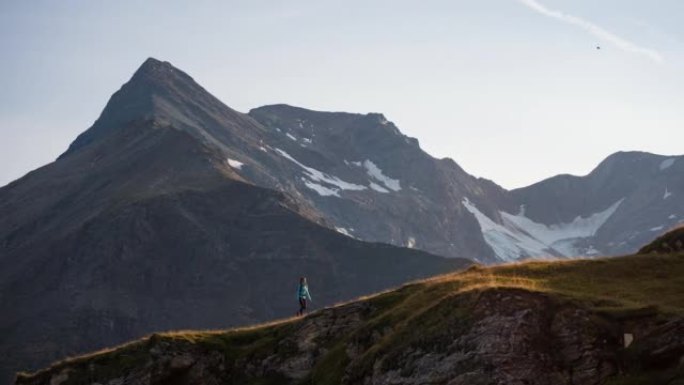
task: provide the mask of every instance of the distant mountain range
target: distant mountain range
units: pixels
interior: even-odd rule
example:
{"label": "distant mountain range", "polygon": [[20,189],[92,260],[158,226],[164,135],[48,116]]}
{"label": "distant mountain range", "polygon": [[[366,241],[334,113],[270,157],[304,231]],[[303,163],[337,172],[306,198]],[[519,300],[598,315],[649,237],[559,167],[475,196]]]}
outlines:
{"label": "distant mountain range", "polygon": [[558,176],[525,188],[509,191],[488,180],[469,175],[451,159],[435,159],[421,149],[417,140],[404,135],[382,115],[313,111],[281,104],[256,108],[245,114],[232,110],[171,64],[149,58],[123,87],[113,95],[98,120],[72,143],[59,159],[0,189],[0,331],[0,369],[3,373],[46,364],[48,360],[113,344],[157,330],[219,327],[256,322],[291,314],[297,277],[308,274],[317,305],[326,305],[390,287],[410,280],[467,266],[469,260],[490,263],[536,257],[565,257],[630,253],[664,230],[684,221],[684,162],[681,157],[668,157],[644,153],[619,153],[610,156],[586,177]]}

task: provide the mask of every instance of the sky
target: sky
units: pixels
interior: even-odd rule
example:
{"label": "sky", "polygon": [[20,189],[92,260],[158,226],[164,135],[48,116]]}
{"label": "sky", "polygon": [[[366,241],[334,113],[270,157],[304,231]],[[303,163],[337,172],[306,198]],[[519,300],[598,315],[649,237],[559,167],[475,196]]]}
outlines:
{"label": "sky", "polygon": [[53,160],[98,117],[112,93],[119,89],[148,56],[167,61],[183,70],[230,107],[243,112],[262,105],[283,103],[317,110],[382,113],[404,133],[420,140],[421,147],[435,157],[450,157],[475,176],[488,178],[507,188],[522,187],[560,173],[585,175],[613,151],[641,150],[666,155],[684,155],[684,13],[684,0],[392,0],[186,1],[0,0],[0,187]]}

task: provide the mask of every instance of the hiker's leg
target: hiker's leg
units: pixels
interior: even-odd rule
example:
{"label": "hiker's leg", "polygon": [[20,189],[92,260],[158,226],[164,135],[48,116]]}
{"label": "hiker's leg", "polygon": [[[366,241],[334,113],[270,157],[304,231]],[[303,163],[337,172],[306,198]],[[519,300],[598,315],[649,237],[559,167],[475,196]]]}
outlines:
{"label": "hiker's leg", "polygon": [[306,308],[306,301],[304,298],[300,298],[299,300],[300,308],[298,312],[298,315],[303,315]]}

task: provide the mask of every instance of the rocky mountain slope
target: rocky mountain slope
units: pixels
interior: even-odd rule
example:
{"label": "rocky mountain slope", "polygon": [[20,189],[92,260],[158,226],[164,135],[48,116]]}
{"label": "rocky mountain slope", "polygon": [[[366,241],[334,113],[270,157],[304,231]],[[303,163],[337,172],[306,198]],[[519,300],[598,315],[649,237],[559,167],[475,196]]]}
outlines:
{"label": "rocky mountain slope", "polygon": [[[486,263],[545,257],[569,257],[631,254],[654,236],[684,222],[684,156],[664,156],[640,152],[622,152],[611,155],[586,176],[560,175],[521,189],[506,191],[490,181],[472,177],[450,159],[435,159],[419,148],[417,140],[403,136],[395,126],[380,114],[363,115],[314,111],[282,105],[255,108],[248,114],[272,132],[269,141],[287,138],[276,151],[301,167],[290,174],[283,170],[274,170],[270,174],[287,176],[275,188],[287,191],[307,202],[335,227],[360,239],[380,241],[419,248],[441,255],[465,257]],[[312,166],[356,184],[347,185],[324,179],[312,173]]]}
{"label": "rocky mountain slope", "polygon": [[[149,60],[120,91],[114,95],[98,121],[74,142],[61,158],[0,189],[0,381],[7,383],[14,371],[42,366],[55,359],[122,342],[158,330],[185,328],[212,328],[260,322],[293,314],[297,309],[295,291],[299,275],[309,276],[315,303],[319,307],[391,287],[407,281],[463,267],[469,260],[440,258],[422,251],[375,243],[365,243],[328,228],[316,210],[282,192],[251,184],[242,174],[254,167],[228,162],[227,142],[237,149],[255,141],[262,126],[245,115],[233,111],[214,99],[184,74],[158,62]],[[262,154],[262,163],[290,165],[291,161],[276,154]]]}
{"label": "rocky mountain slope", "polygon": [[473,177],[449,159],[435,159],[420,148],[417,140],[403,135],[394,124],[378,113],[360,114],[315,111],[284,105],[264,106],[242,115],[226,106],[196,83],[191,77],[166,62],[149,59],[112,98],[96,123],[75,141],[62,157],[67,157],[86,144],[128,122],[153,116],[161,124],[171,125],[218,149],[236,174],[250,183],[285,193],[320,223],[357,239],[417,248],[439,255],[470,258],[486,263],[552,256],[565,257],[632,253],[654,235],[684,221],[684,162],[681,158],[634,152],[612,154],[586,177],[560,175],[524,188],[508,191],[487,180]]}
{"label": "rocky mountain slope", "polygon": [[560,175],[528,187],[511,192],[521,209],[516,213],[506,214],[502,223],[516,225],[565,256],[586,255],[615,255],[632,253],[655,236],[684,222],[684,156],[669,157],[640,152],[622,152],[611,155],[586,176],[580,177]]}
{"label": "rocky mountain slope", "polygon": [[130,80],[112,98],[95,124],[76,139],[62,158],[66,158],[83,146],[132,121],[154,117],[159,124],[171,125],[218,149],[238,177],[252,184],[284,192],[321,224],[358,239],[421,249],[439,255],[468,258],[487,263],[553,256],[568,257],[632,253],[654,235],[684,221],[684,161],[679,157],[667,157],[644,153],[618,153],[610,156],[586,177],[560,175],[522,189],[507,191],[490,181],[471,176],[450,159],[435,159],[420,148],[417,140],[403,135],[394,124],[378,113],[360,114],[315,111],[284,105],[263,106],[244,114],[232,110],[210,94],[186,74],[166,62],[148,59]]}
{"label": "rocky mountain slope", "polygon": [[154,118],[159,124],[170,125],[218,149],[228,164],[241,179],[253,184],[283,192],[319,219],[319,223],[361,240],[411,247],[450,257],[475,256],[483,261],[493,262],[497,260],[479,232],[477,220],[460,203],[467,195],[484,210],[501,206],[505,200],[505,191],[492,182],[470,176],[450,159],[435,159],[421,150],[416,139],[407,137],[380,114],[361,114],[320,112],[282,105],[262,107],[253,110],[247,115],[236,112],[211,95],[186,74],[166,62],[148,59],[133,76],[111,99],[95,124],[77,138],[61,158],[66,159],[84,146],[134,120]]}
{"label": "rocky mountain slope", "polygon": [[474,267],[465,271],[406,285],[398,289],[346,304],[318,311],[304,318],[286,320],[251,328],[209,332],[187,331],[157,334],[117,348],[61,362],[34,374],[19,374],[17,385],[63,384],[323,384],[576,384],[680,384],[684,379],[684,266],[684,253],[656,254],[607,259],[554,262],[532,262],[488,268]]}

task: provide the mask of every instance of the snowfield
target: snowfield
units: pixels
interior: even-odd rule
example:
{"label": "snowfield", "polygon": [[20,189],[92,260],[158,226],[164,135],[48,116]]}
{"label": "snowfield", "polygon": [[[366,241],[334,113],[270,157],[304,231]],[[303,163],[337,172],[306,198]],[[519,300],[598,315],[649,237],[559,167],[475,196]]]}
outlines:
{"label": "snowfield", "polygon": [[522,257],[534,255],[536,256],[549,255],[548,246],[517,229],[510,229],[493,221],[483,213],[472,203],[465,197],[462,202],[466,209],[474,215],[480,225],[483,236],[488,245],[493,249],[497,257],[504,261],[514,261]]}
{"label": "snowfield", "polygon": [[484,239],[495,252],[497,257],[505,261],[512,261],[526,257],[576,256],[581,254],[590,255],[598,254],[598,250],[591,247],[585,251],[576,245],[579,240],[594,236],[597,232],[615,212],[624,199],[619,200],[603,211],[584,217],[576,217],[572,222],[548,225],[536,222],[525,216],[524,207],[521,207],[519,214],[515,215],[501,211],[499,213],[502,224],[498,223],[488,217],[465,197],[462,203],[466,209],[474,215],[480,226]]}

